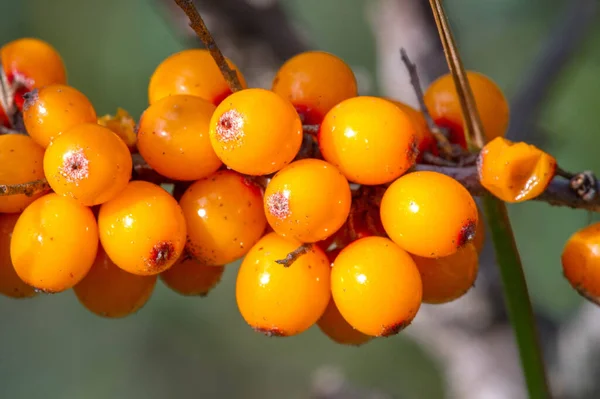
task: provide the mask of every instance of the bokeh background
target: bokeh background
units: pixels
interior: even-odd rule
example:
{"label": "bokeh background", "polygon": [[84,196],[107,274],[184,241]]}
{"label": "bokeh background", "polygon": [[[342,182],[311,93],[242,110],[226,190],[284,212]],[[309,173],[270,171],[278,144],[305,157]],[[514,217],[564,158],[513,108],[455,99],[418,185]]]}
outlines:
{"label": "bokeh background", "polygon": [[[358,348],[335,345],[316,328],[293,338],[268,338],[253,332],[237,312],[234,287],[237,264],[228,266],[221,284],[206,298],[183,298],[159,284],[153,297],[138,314],[121,320],[105,320],[85,311],[71,292],[18,301],[0,297],[0,398],[88,399],[231,398],[265,399],[326,398],[524,398],[517,356],[503,305],[491,249],[487,248],[482,257],[482,273],[476,287],[465,297],[448,306],[424,306],[413,326],[393,338],[376,340]],[[511,138],[531,141],[555,155],[563,169],[600,171],[598,114],[600,81],[600,24],[595,24],[598,6],[596,0],[452,0],[446,6],[467,67],[491,75],[513,102]],[[425,84],[446,71],[426,0],[201,0],[197,1],[224,52],[239,65],[252,85],[268,87],[280,63],[302,49],[323,49],[344,58],[357,72],[362,94],[389,95],[413,104],[415,100],[397,50],[404,45],[420,68]],[[27,35],[47,40],[60,51],[68,67],[69,83],[88,95],[101,116],[122,107],[138,117],[147,105],[147,85],[152,71],[162,59],[179,50],[199,44],[187,28],[184,15],[167,0],[0,0],[0,44]],[[580,299],[562,276],[559,254],[571,233],[598,218],[587,213],[533,202],[509,207],[543,341],[552,383],[558,398],[594,398],[598,397],[600,312]]]}

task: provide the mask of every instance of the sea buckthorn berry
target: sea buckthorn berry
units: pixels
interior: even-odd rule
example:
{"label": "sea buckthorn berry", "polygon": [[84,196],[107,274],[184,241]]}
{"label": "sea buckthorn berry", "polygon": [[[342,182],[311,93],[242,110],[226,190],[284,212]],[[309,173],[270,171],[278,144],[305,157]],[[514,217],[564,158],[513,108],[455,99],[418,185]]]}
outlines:
{"label": "sea buckthorn berry", "polygon": [[406,104],[396,100],[388,99],[390,101],[400,108],[411,120],[415,128],[415,132],[417,139],[417,148],[419,152],[417,159],[417,161],[421,160],[424,152],[429,151],[434,154],[438,154],[437,143],[435,138],[429,129],[423,113]]}
{"label": "sea buckthorn berry", "polygon": [[345,222],[349,214],[352,197],[349,184],[345,177],[332,165],[324,161],[316,159],[303,159],[292,163],[281,170],[272,178],[266,189],[264,199],[264,207],[267,220],[276,233],[302,242],[309,243],[323,240],[335,233]]}
{"label": "sea buckthorn berry", "polygon": [[501,137],[498,137],[485,145],[479,155],[477,165],[481,184],[494,195],[504,201],[514,203],[530,200],[540,195],[547,187],[554,177],[557,164],[555,158],[534,146],[523,142],[514,143]]}
{"label": "sea buckthorn berry", "polygon": [[362,333],[350,325],[343,317],[340,313],[332,297],[329,302],[325,311],[317,323],[320,330],[332,340],[340,344],[358,346],[370,341],[373,337]]}
{"label": "sea buckthorn berry", "polygon": [[13,265],[10,254],[10,243],[14,227],[20,215],[17,213],[13,214],[0,214],[0,294],[13,298],[28,298],[36,295],[34,288],[23,282],[16,272]]}
{"label": "sea buckthorn berry", "polygon": [[417,154],[417,139],[414,126],[407,114],[392,103],[382,98],[363,96],[348,99],[335,106],[325,117],[320,127],[319,136],[319,146],[324,159],[337,167],[351,182],[368,185],[376,185],[390,182],[405,173],[415,162]]}
{"label": "sea buckthorn berry", "polygon": [[485,219],[480,207],[478,205],[478,219],[474,237],[472,241],[475,247],[478,254],[480,254],[485,244],[486,235],[485,226]]}
{"label": "sea buckthorn berry", "polygon": [[79,301],[86,309],[99,316],[110,318],[121,318],[136,312],[143,307],[152,295],[158,276],[141,276],[128,273],[114,264],[100,246],[95,261],[87,274],[73,289]]}
{"label": "sea buckthorn berry", "polygon": [[267,223],[263,208],[263,196],[260,187],[247,178],[233,171],[223,170],[192,184],[186,191],[180,201],[187,225],[187,238],[186,249],[190,254],[204,264],[217,266],[226,265],[244,256],[263,234]]}
{"label": "sea buckthorn berry", "polygon": [[600,223],[593,223],[574,233],[568,240],[563,250],[561,259],[564,275],[574,289],[581,295],[587,299],[597,304],[600,303]]}
{"label": "sea buckthorn berry", "polygon": [[213,104],[199,97],[187,95],[173,95],[164,98],[150,106],[142,115],[138,132],[138,148],[141,155],[152,168],[162,175],[175,180],[196,180],[207,176],[218,170],[222,163],[215,153],[210,142],[209,132],[210,120],[216,108]]}
{"label": "sea buckthorn berry", "polygon": [[185,244],[186,226],[182,211],[180,207],[172,196],[160,186],[144,181],[132,181],[115,198],[101,205],[98,217],[100,240],[104,249],[112,261],[119,267],[127,272],[139,275],[154,275],[162,272],[172,266],[180,256]]}
{"label": "sea buckthorn berry", "polygon": [[423,292],[422,299],[423,303],[438,304],[450,302],[464,295],[473,286],[477,276],[478,268],[478,256],[476,248],[472,243],[468,243],[453,254],[445,257],[437,258],[429,258],[412,255],[420,274],[423,286]]}
{"label": "sea buckthorn berry", "polygon": [[342,317],[358,331],[371,336],[390,336],[396,334],[410,324],[419,310],[422,298],[422,285],[419,273],[413,260],[409,254],[387,238],[381,237],[366,237],[353,242],[341,251],[334,261],[331,273],[331,286],[333,299]]}
{"label": "sea buckthorn berry", "polygon": [[[20,184],[42,179],[44,178],[43,161],[44,153],[44,149],[33,141],[30,137],[18,134],[6,134],[0,136],[0,184]],[[33,195],[19,194],[0,197],[0,213],[17,213],[22,211],[31,203],[42,195],[42,193]]]}
{"label": "sea buckthorn berry", "polygon": [[113,198],[125,188],[131,176],[132,164],[131,155],[125,143],[114,133],[109,129],[96,124],[78,124],[55,139],[46,150],[43,163],[45,175],[51,188],[58,194],[71,197],[84,205],[89,206],[101,204]]}
{"label": "sea buckthorn berry", "polygon": [[224,271],[224,266],[208,266],[194,258],[190,256],[186,256],[185,253],[172,267],[160,274],[161,279],[165,285],[174,291],[182,295],[189,296],[206,296],[220,281]]}
{"label": "sea buckthorn berry", "polygon": [[331,296],[330,285],[330,265],[326,255],[320,248],[314,246],[287,268],[277,262],[300,246],[300,242],[283,238],[275,233],[269,233],[256,243],[245,257],[239,269],[236,284],[236,300],[241,314],[247,323],[257,331],[270,336],[294,336],[306,330],[316,323],[325,310]]}
{"label": "sea buckthorn berry", "polygon": [[[449,129],[450,141],[466,148],[465,131],[460,102],[453,79],[451,74],[446,74],[434,81],[425,92],[424,99],[427,108],[435,122],[438,126]],[[487,140],[489,141],[499,136],[504,136],[508,127],[509,117],[509,109],[508,102],[503,93],[494,81],[479,72],[467,71],[467,77],[471,87]]]}
{"label": "sea buckthorn berry", "polygon": [[346,99],[357,96],[357,84],[356,79],[350,67],[342,60],[336,56],[326,52],[318,51],[309,51],[297,55],[286,61],[276,74],[272,86],[273,91],[290,100],[302,117],[305,124],[317,124],[321,122],[327,112],[337,104]]}
{"label": "sea buckthorn berry", "polygon": [[[232,92],[209,51],[204,49],[188,49],[171,55],[161,62],[152,74],[148,89],[149,103],[152,104],[167,96],[177,94],[186,94],[200,97],[217,105]],[[241,84],[245,89],[246,83],[243,76],[236,66],[228,59],[227,64],[236,72]]]}
{"label": "sea buckthorn berry", "polygon": [[119,107],[115,115],[108,114],[98,118],[97,123],[102,126],[106,127],[112,131],[120,137],[131,151],[135,151],[137,139],[135,131],[136,124],[135,121],[127,111]]}
{"label": "sea buckthorn berry", "polygon": [[217,155],[229,168],[248,175],[266,175],[276,172],[292,161],[298,152],[302,143],[303,133],[302,124],[296,111],[289,101],[270,91],[256,88],[239,91],[231,95],[218,106],[212,117],[210,124],[210,137],[212,145]]}
{"label": "sea buckthorn berry", "polygon": [[33,91],[27,94],[26,100],[23,111],[23,116],[25,127],[29,135],[39,144],[47,148],[52,140],[67,130],[77,125],[87,123],[97,123],[97,117],[93,106],[84,94],[72,87],[59,84],[53,84]]}
{"label": "sea buckthorn berry", "polygon": [[98,242],[98,230],[95,218],[91,210],[73,200],[54,193],[50,193],[36,200],[25,209],[18,219],[13,231],[10,247],[11,258],[16,272],[25,283],[42,291],[55,293],[69,289],[79,282],[89,271],[97,254]]}
{"label": "sea buckthorn berry", "polygon": [[435,258],[451,255],[473,239],[478,221],[478,211],[474,200],[470,193],[457,181],[447,176],[437,172],[424,171],[407,174],[398,179],[388,187],[383,197],[380,209],[382,224],[389,237],[404,250],[416,255]]}

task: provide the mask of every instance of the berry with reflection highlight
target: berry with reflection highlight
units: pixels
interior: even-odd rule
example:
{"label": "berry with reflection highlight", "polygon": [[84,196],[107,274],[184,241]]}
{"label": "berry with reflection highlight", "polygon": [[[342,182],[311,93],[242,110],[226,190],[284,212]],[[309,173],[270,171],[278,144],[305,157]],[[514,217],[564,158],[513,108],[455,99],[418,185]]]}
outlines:
{"label": "berry with reflection highlight", "polygon": [[23,282],[16,272],[13,265],[10,254],[10,243],[14,227],[20,215],[17,212],[13,214],[0,214],[0,294],[13,298],[28,298],[36,295],[34,288]]}
{"label": "berry with reflection highlight", "polygon": [[160,274],[161,279],[166,286],[181,295],[188,296],[206,296],[220,281],[225,268],[224,266],[210,266],[206,265],[192,257],[185,254],[170,268]]}

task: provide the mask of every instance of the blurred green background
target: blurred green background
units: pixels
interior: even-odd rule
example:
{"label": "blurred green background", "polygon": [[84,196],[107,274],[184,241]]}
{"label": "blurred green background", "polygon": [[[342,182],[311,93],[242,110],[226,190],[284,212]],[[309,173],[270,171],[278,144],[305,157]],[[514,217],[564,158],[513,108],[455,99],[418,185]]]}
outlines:
{"label": "blurred green background", "polygon": [[[234,286],[237,265],[228,266],[223,281],[207,298],[182,298],[159,284],[153,298],[137,315],[121,320],[104,320],[86,312],[71,292],[16,302],[0,296],[0,398],[90,399],[119,398],[309,398],[312,373],[323,365],[339,366],[353,385],[377,388],[398,398],[442,398],[444,386],[438,365],[405,335],[375,341],[357,349],[332,344],[316,327],[294,338],[270,339],[255,333],[244,323],[236,308]],[[0,43],[24,36],[34,36],[49,41],[60,51],[68,67],[69,83],[84,92],[94,103],[100,116],[121,106],[137,117],[146,106],[149,75],[163,58],[185,47],[174,29],[167,22],[162,5],[150,0],[22,0],[18,1],[0,0]],[[467,65],[493,77],[510,97],[519,87],[521,79],[566,1],[553,0],[507,1],[454,0],[446,4]],[[595,149],[600,142],[597,93],[600,68],[600,25],[563,72],[547,99],[538,125],[543,134],[543,147],[555,155],[564,169],[577,171],[587,169],[600,171],[600,160]],[[554,208],[537,202],[510,207],[535,306],[557,320],[568,317],[580,299],[562,278],[559,255],[568,236],[588,222],[587,212]],[[311,41],[374,74],[376,62],[372,34],[365,17],[366,0],[287,0],[282,2],[293,20],[303,27]]]}

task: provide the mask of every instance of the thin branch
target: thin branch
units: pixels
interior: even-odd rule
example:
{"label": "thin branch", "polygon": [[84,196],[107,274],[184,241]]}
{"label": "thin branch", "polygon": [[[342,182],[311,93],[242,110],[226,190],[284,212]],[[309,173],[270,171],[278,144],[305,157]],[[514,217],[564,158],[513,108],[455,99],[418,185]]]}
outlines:
{"label": "thin branch", "polygon": [[284,266],[285,267],[289,267],[299,258],[305,254],[309,252],[313,244],[303,244],[288,254],[285,258],[280,260],[276,260],[275,262]]}
{"label": "thin branch", "polygon": [[211,54],[228,84],[232,92],[242,90],[242,86],[236,72],[231,69],[225,58],[205,24],[200,14],[194,4],[193,0],[174,0],[177,5],[185,12],[190,21],[190,26],[196,33]]}
{"label": "thin branch", "polygon": [[0,196],[5,196],[12,195],[23,194],[27,196],[32,196],[42,192],[48,191],[50,187],[46,179],[43,179],[34,181],[20,184],[8,185],[0,185]]}
{"label": "thin branch", "polygon": [[15,113],[14,96],[14,89],[10,83],[2,65],[2,59],[0,56],[0,108],[4,110],[4,114],[5,113],[11,127],[13,127],[13,117]]}

